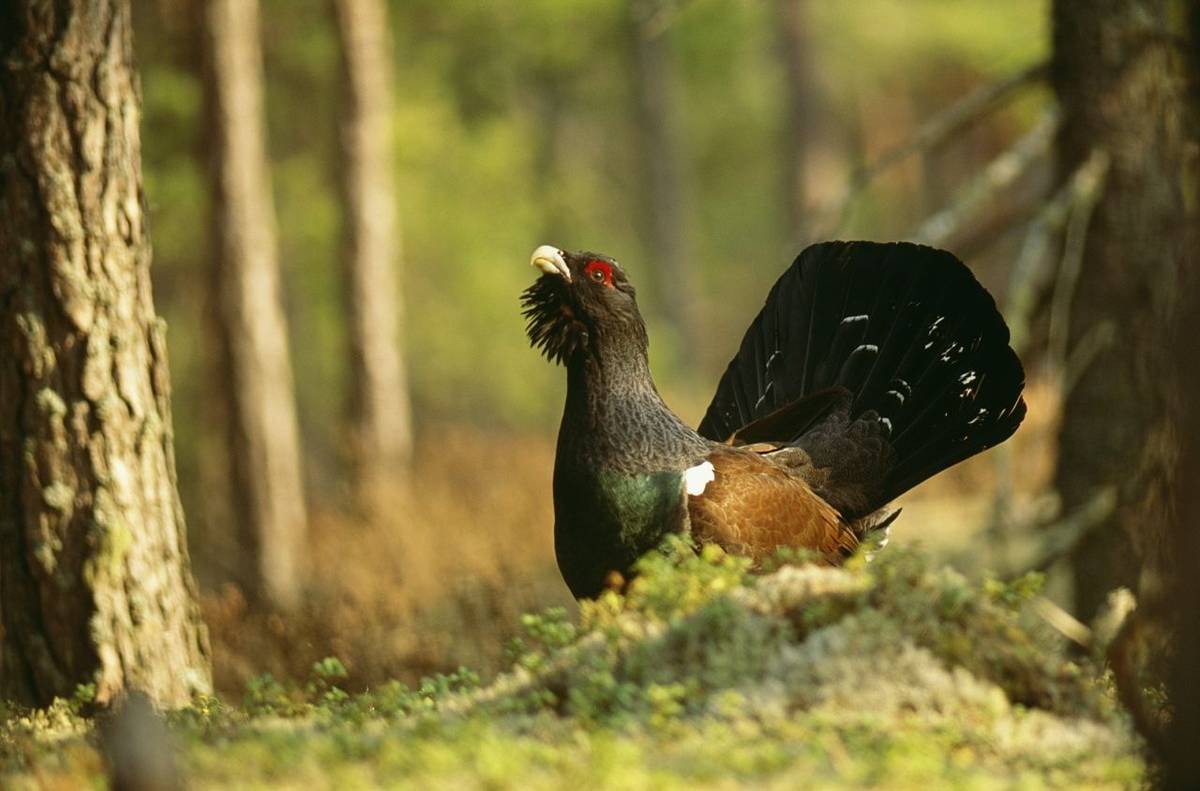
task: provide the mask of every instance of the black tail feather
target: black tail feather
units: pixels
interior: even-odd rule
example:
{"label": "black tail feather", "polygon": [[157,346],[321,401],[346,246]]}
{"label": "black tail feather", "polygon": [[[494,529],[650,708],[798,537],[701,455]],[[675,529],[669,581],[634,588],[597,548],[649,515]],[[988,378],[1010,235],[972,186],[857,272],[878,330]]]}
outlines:
{"label": "black tail feather", "polygon": [[[944,251],[906,243],[830,242],[808,247],[775,284],[723,376],[699,430],[702,435],[718,441],[729,439],[741,428],[815,392],[838,386],[853,394],[848,414],[841,417],[838,442],[831,444],[829,426],[802,434],[794,443],[836,469],[846,436],[884,437],[886,458],[871,473],[882,478],[870,483],[869,509],[877,508],[936,473],[1011,436],[1025,415],[1023,367],[1008,344],[1009,334],[992,298],[958,259]],[[855,481],[860,490],[869,482]]]}

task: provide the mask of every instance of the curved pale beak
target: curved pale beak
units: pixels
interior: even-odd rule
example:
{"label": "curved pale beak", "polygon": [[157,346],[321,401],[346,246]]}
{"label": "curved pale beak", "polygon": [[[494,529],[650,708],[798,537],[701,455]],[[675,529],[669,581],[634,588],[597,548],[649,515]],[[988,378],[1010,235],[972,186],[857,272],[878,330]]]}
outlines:
{"label": "curved pale beak", "polygon": [[534,250],[530,260],[531,265],[545,273],[559,275],[569,282],[571,281],[571,275],[562,251],[552,245],[542,245]]}

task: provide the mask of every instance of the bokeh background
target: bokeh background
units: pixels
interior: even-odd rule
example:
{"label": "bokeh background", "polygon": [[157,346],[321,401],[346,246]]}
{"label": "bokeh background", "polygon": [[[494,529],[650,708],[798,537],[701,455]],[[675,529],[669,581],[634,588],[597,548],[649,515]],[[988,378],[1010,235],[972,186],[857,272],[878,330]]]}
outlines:
{"label": "bokeh background", "polygon": [[[144,177],[151,217],[157,309],[168,319],[179,478],[220,690],[236,695],[251,675],[304,676],[317,658],[336,654],[350,669],[352,686],[457,667],[496,668],[522,611],[572,603],[553,563],[550,475],[566,376],[528,348],[517,296],[532,280],[528,254],[540,243],[608,252],[629,270],[650,326],[652,366],[668,402],[693,425],[770,285],[806,242],[824,238],[926,238],[923,220],[961,204],[981,173],[1051,117],[1049,88],[1034,80],[935,146],[924,146],[862,184],[859,175],[964,96],[1042,62],[1049,56],[1049,9],[1043,0],[857,0],[852,3],[692,0],[661,4],[648,22],[658,43],[677,191],[665,198],[676,213],[683,271],[664,271],[650,218],[662,201],[646,169],[645,70],[627,0],[476,2],[405,0],[388,4],[393,42],[393,161],[401,232],[399,302],[416,440],[408,482],[396,480],[386,508],[367,518],[355,507],[343,423],[350,377],[340,251],[343,216],[337,181],[338,41],[333,15],[323,0],[262,0],[267,136],[310,521],[301,606],[286,616],[245,596],[234,570],[242,550],[230,511],[218,401],[224,387],[210,337],[208,187],[205,175],[203,97],[194,21],[184,2],[135,0],[136,46],[142,76]],[[972,573],[1018,568],[1023,537],[1004,525],[1036,521],[1053,465],[1059,379],[1036,342],[1026,350],[1030,416],[1008,452],[991,451],[907,494],[893,541],[923,545]],[[937,240],[959,254],[1004,306],[1033,211],[1053,183],[1046,147],[1027,156],[1004,190],[989,196]],[[689,298],[685,321],[670,311],[675,290]]]}

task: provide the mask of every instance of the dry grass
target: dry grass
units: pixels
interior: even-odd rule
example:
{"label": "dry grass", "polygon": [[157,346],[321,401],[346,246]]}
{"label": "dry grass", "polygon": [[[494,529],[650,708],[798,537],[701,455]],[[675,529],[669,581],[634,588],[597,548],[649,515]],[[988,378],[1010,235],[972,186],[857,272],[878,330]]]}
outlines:
{"label": "dry grass", "polygon": [[351,674],[350,687],[361,688],[389,679],[414,680],[421,675],[465,665],[487,671],[499,667],[506,637],[514,633],[520,613],[555,605],[574,606],[556,568],[553,554],[551,488],[552,440],[483,433],[449,425],[427,433],[437,439],[437,448],[422,445],[410,489],[392,493],[380,519],[366,520],[327,511],[315,513],[311,528],[311,558],[307,600],[299,611],[286,617],[251,607],[231,583],[203,593],[204,614],[212,637],[217,690],[226,695],[239,695],[247,679],[267,671],[280,678],[306,678],[314,661],[333,654],[344,660]]}

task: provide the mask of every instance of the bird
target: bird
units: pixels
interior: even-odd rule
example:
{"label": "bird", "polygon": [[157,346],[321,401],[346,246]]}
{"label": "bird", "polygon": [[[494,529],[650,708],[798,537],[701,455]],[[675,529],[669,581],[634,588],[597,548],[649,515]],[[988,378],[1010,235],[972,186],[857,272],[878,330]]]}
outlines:
{"label": "bird", "polygon": [[899,511],[889,506],[897,497],[937,473],[1012,436],[1025,416],[1024,372],[994,299],[960,260],[945,250],[904,242],[835,241],[805,248],[775,282],[724,372],[701,422],[694,430],[670,409],[655,386],[648,359],[649,337],[629,276],[614,257],[539,245],[529,261],[540,275],[520,296],[528,340],[547,359],[566,368],[567,386],[552,475],[555,556],[565,583],[577,599],[596,598],[615,580],[631,580],[635,562],[671,534],[687,535],[696,547],[712,544],[760,564],[783,548],[807,550],[825,563],[840,564],[865,544],[881,548]]}

